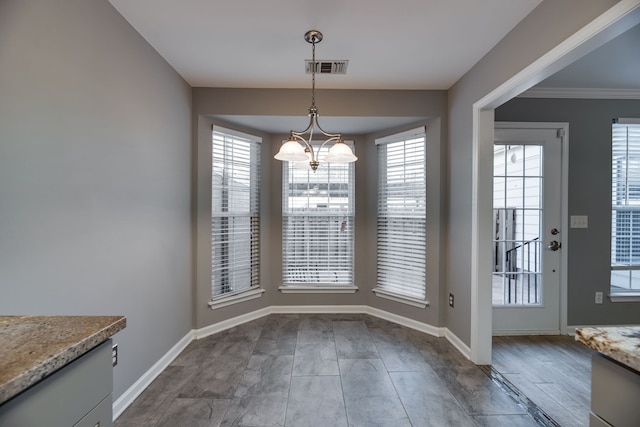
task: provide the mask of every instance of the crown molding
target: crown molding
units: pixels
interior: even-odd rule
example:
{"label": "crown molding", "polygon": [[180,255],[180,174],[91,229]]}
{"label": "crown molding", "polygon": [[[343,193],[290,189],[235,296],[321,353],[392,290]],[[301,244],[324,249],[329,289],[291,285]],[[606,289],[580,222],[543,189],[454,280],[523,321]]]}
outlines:
{"label": "crown molding", "polygon": [[621,89],[599,88],[570,88],[540,87],[534,87],[518,95],[517,98],[562,98],[585,99],[640,99],[640,89]]}

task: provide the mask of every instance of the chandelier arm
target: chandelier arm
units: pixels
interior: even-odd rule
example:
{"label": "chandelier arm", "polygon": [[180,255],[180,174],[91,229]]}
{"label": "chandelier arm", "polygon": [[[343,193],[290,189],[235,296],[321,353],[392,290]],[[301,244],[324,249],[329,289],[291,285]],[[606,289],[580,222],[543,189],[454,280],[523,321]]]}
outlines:
{"label": "chandelier arm", "polygon": [[340,135],[335,135],[333,136],[329,135],[327,136],[331,136],[331,137],[325,140],[320,146],[318,151],[328,143],[335,141],[340,141],[341,138]]}
{"label": "chandelier arm", "polygon": [[315,124],[322,134],[333,139],[335,138],[340,139],[341,139],[341,133],[336,133],[334,134],[326,132],[320,125],[318,120],[318,116],[316,114],[316,117]]}
{"label": "chandelier arm", "polygon": [[291,131],[290,135],[297,140],[302,142],[307,150],[311,153],[311,157],[310,161],[316,161],[316,154],[314,150],[312,145],[304,138],[305,131],[301,133],[299,132]]}

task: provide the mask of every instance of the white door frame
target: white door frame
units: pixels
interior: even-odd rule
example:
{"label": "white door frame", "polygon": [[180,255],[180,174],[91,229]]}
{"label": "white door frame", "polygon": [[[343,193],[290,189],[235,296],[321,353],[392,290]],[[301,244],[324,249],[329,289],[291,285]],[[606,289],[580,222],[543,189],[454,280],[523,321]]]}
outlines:
{"label": "white door frame", "polygon": [[494,131],[494,109],[553,74],[580,57],[614,38],[640,22],[640,0],[621,0],[597,18],[472,105],[473,114],[472,202],[471,269],[471,309],[470,340],[471,360],[477,364],[491,364],[492,346],[491,251],[483,250],[491,244],[493,153]]}
{"label": "white door frame", "polygon": [[567,269],[568,265],[568,254],[569,242],[568,235],[569,228],[568,205],[568,193],[569,145],[569,123],[565,122],[495,122],[494,129],[557,129],[562,131],[561,141],[561,154],[562,158],[561,165],[561,184],[560,227],[560,239],[562,246],[560,253],[559,314],[559,326],[560,334],[567,334],[568,277]]}

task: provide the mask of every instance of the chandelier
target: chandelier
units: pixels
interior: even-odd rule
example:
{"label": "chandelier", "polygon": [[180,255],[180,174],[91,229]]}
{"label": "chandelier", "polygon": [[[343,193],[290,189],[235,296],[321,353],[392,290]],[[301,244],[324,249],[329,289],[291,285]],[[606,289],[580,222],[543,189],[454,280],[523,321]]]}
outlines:
{"label": "chandelier", "polygon": [[[311,30],[305,33],[304,37],[307,42],[312,44],[312,61],[311,65],[312,77],[311,105],[309,109],[309,125],[302,131],[297,131],[291,130],[289,138],[280,148],[279,152],[273,158],[283,161],[296,161],[309,162],[309,166],[315,172],[319,166],[318,153],[326,144],[334,143],[330,149],[328,154],[322,160],[331,163],[348,163],[356,161],[357,157],[353,153],[350,148],[344,142],[340,133],[333,134],[324,131],[318,122],[318,111],[315,102],[315,77],[316,71],[315,48],[316,44],[323,40],[323,36],[321,32],[315,30]],[[316,128],[326,139],[321,143],[316,152],[311,144]]]}

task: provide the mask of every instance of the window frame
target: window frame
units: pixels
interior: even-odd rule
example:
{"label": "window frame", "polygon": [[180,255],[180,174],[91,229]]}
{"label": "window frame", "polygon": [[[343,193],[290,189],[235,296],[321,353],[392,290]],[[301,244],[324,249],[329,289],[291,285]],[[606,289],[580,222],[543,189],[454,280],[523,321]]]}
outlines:
{"label": "window frame", "polygon": [[[281,285],[278,289],[283,293],[355,293],[358,289],[355,284],[355,163],[339,164],[328,164],[322,161],[318,171],[313,172],[306,166],[306,162],[283,162],[281,186],[282,192],[282,215],[281,219],[282,229],[281,236],[282,240]],[[329,222],[333,219],[347,217],[347,225],[350,236],[348,251],[349,280],[345,282],[323,281],[292,281],[289,274],[287,250],[288,244],[295,244],[295,240],[291,241],[291,237],[288,233],[287,225],[294,218],[311,220],[325,217]],[[307,186],[324,183],[311,179],[319,173],[327,173],[327,195],[328,205],[332,204],[332,198],[340,198],[331,193],[330,184],[341,184],[330,182],[331,167],[345,168],[348,180],[348,198],[346,210],[339,208],[333,212],[329,210],[320,212],[309,207],[305,213],[303,208],[297,208],[299,212],[294,212],[294,208],[290,206],[290,185],[305,183],[300,181],[295,182],[290,179],[295,179],[295,170],[305,170],[307,174]],[[325,146],[317,155],[321,160],[331,147]],[[336,263],[335,259],[327,258],[328,268],[325,273],[329,273],[331,265]],[[323,141],[313,141],[312,145],[316,151]],[[338,239],[332,239],[327,234],[327,244],[338,241]],[[353,150],[355,146],[353,141],[345,141]],[[299,271],[304,275],[310,272],[303,269]],[[340,173],[345,173],[342,168]],[[299,179],[300,172],[297,173]]]}
{"label": "window frame", "polygon": [[[621,302],[640,301],[640,289],[629,288],[629,290],[614,289],[613,280],[614,271],[629,272],[629,284],[633,280],[632,276],[634,271],[640,271],[640,255],[634,263],[633,252],[640,252],[640,232],[634,233],[633,229],[640,230],[640,225],[634,225],[633,219],[637,218],[640,224],[640,195],[637,188],[640,184],[640,176],[635,176],[634,182],[630,182],[629,169],[629,163],[637,164],[640,160],[640,119],[634,118],[621,118],[613,120],[611,142],[611,212],[610,243],[610,265],[611,269],[609,291],[609,297],[612,302]],[[629,240],[629,261],[626,266],[614,262],[614,257],[618,253],[617,248],[621,246],[618,238]],[[619,227],[620,213],[628,214],[629,220],[628,233],[621,232]],[[619,138],[617,129],[626,129],[624,140]],[[629,128],[636,129],[633,141],[629,140]],[[620,155],[620,144],[624,144],[624,154]],[[622,199],[621,203],[615,202]],[[639,243],[634,244],[634,240]]]}
{"label": "window frame", "polygon": [[[427,299],[427,284],[428,280],[427,261],[427,230],[429,226],[427,211],[429,194],[428,190],[429,182],[427,175],[428,168],[427,141],[427,131],[425,126],[397,133],[381,138],[376,139],[376,152],[378,159],[377,201],[376,228],[376,285],[373,290],[377,296],[423,309],[430,304]],[[398,209],[395,213],[385,208],[386,204],[380,199],[389,195],[386,178],[388,166],[387,159],[381,159],[382,146],[387,146],[391,144],[402,144],[405,152],[407,143],[417,139],[422,139],[421,143],[423,151],[421,184],[419,190],[424,191],[423,206],[421,213],[423,238],[415,241],[422,247],[421,254],[423,258],[422,263],[422,272],[417,273],[422,275],[424,285],[421,290],[423,294],[419,297],[410,294],[409,289],[404,289],[400,286],[381,282],[380,277],[388,269],[381,269],[380,256],[389,256],[388,252],[383,252],[380,234],[385,223],[389,222],[388,218],[393,218],[405,220],[416,217],[413,215],[409,215],[407,211],[402,212]],[[406,175],[402,175],[401,181],[406,185]],[[403,189],[408,192],[408,186]],[[380,218],[386,218],[383,222]],[[402,293],[403,289],[407,293]]]}
{"label": "window frame", "polygon": [[[209,304],[210,309],[217,309],[259,297],[266,291],[260,287],[260,209],[261,151],[262,138],[257,136],[213,124],[211,127],[210,142],[211,168],[210,172],[211,186],[210,195],[211,199],[210,220],[211,228],[210,239],[211,255],[210,282],[211,287]],[[249,268],[249,285],[216,295],[217,291],[221,286],[215,282],[216,278],[216,251],[215,246],[221,242],[216,240],[216,231],[214,223],[218,220],[228,219],[235,220],[242,218],[249,218],[249,228],[242,228],[234,235],[239,236],[249,233],[250,243],[249,258],[248,263],[240,262],[238,268],[243,269]],[[233,158],[223,158],[218,161],[224,163],[225,167],[231,169],[231,180],[249,179],[249,190],[244,194],[245,190],[240,189],[233,193],[233,186],[227,186],[225,191],[220,192],[221,199],[217,200],[215,181],[216,177],[216,144],[221,136],[225,144],[232,144],[237,141],[248,144],[247,149],[232,153],[246,157]],[[249,199],[242,204],[238,212],[229,212],[231,201],[243,195]],[[227,246],[234,245],[233,239],[223,239],[222,244]],[[249,171],[238,172],[234,175],[234,168],[240,169],[249,167]]]}

